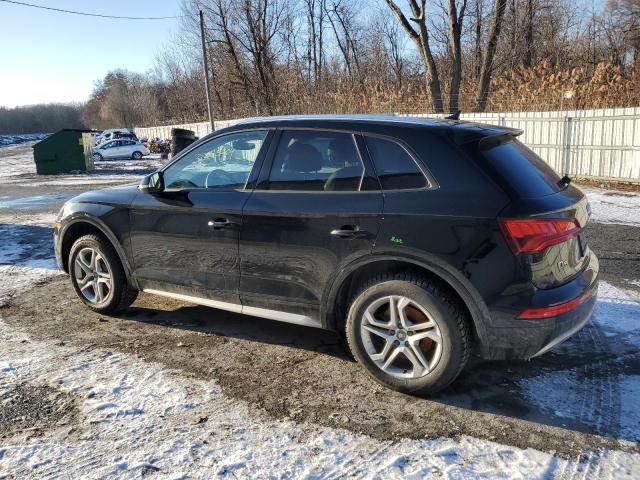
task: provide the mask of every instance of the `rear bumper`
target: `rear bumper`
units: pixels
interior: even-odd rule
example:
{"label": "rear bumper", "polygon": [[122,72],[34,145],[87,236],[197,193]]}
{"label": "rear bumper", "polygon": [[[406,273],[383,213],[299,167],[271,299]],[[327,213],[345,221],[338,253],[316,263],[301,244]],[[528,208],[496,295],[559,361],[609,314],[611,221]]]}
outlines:
{"label": "rear bumper", "polygon": [[538,307],[568,302],[582,295],[584,299],[574,308],[563,314],[548,318],[536,319],[517,319],[513,312],[491,312],[493,326],[487,328],[487,336],[480,348],[482,357],[486,359],[529,359],[543,354],[569,338],[576,333],[589,321],[596,303],[597,296],[599,263],[593,252],[587,267],[576,279],[556,289],[540,290],[530,297],[530,304],[524,307],[534,306]]}

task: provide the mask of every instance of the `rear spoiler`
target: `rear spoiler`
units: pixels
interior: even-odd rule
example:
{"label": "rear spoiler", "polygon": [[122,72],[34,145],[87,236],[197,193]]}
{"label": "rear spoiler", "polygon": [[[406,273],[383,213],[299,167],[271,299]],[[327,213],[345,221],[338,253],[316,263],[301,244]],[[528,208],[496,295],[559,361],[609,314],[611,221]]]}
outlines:
{"label": "rear spoiler", "polygon": [[460,122],[450,130],[454,140],[458,145],[471,145],[484,150],[489,149],[512,140],[523,133],[523,130],[500,126],[467,122]]}
{"label": "rear spoiler", "polygon": [[480,138],[478,142],[478,148],[481,150],[488,150],[513,140],[524,132],[521,130],[516,130],[505,133],[496,135],[492,135]]}

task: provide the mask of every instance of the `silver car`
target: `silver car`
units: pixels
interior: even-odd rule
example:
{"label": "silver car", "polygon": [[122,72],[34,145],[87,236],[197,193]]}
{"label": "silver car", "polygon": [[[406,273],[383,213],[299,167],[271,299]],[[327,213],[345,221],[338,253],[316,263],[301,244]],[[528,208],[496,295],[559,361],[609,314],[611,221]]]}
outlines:
{"label": "silver car", "polygon": [[103,143],[93,148],[92,151],[94,161],[99,161],[103,159],[130,158],[137,160],[150,153],[146,145],[129,139],[115,139]]}

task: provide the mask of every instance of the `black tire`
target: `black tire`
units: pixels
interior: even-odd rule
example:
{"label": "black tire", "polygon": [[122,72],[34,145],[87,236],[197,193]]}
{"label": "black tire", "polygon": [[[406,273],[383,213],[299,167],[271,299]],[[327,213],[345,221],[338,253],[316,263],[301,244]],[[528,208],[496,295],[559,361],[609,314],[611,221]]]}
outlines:
{"label": "black tire", "polygon": [[[471,349],[471,336],[468,315],[462,305],[441,286],[425,278],[406,273],[380,275],[368,280],[354,296],[351,302],[345,327],[348,345],[354,357],[366,370],[373,379],[386,387],[403,392],[424,395],[434,394],[449,385],[460,373],[468,361]],[[365,311],[388,296],[397,296],[407,298],[427,312],[439,330],[441,347],[436,362],[428,373],[418,378],[399,378],[382,370],[371,358],[364,343],[362,329]],[[397,361],[408,360],[399,355]],[[408,345],[408,342],[399,342],[395,339],[396,343]]]}
{"label": "black tire", "polygon": [[136,151],[132,153],[132,159],[136,160],[140,160],[143,156],[142,152]]}
{"label": "black tire", "polygon": [[[106,314],[114,313],[130,306],[136,298],[139,291],[129,288],[125,272],[118,255],[111,243],[101,235],[90,234],[81,237],[75,241],[71,248],[68,263],[71,281],[78,298],[87,306],[94,311]],[[102,299],[98,300],[99,295],[95,292],[95,287],[89,287],[89,292],[94,291],[95,302],[88,299],[82,291],[79,282],[83,279],[78,279],[78,275],[82,275],[86,272],[75,262],[79,255],[92,250],[97,252],[101,258],[102,269],[110,274],[111,286]]]}
{"label": "black tire", "polygon": [[103,156],[99,153],[96,153],[92,155],[93,162],[94,161],[101,161],[103,160]]}

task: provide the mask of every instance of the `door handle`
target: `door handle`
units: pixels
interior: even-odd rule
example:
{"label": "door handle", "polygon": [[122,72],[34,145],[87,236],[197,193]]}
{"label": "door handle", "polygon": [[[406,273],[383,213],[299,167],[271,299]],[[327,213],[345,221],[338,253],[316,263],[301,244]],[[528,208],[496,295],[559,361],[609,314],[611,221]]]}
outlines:
{"label": "door handle", "polygon": [[354,238],[359,236],[366,232],[362,231],[358,226],[349,225],[345,225],[337,229],[330,231],[331,235],[336,236],[340,238]]}
{"label": "door handle", "polygon": [[217,218],[208,222],[208,226],[217,229],[227,228],[232,226],[236,224],[225,218]]}

